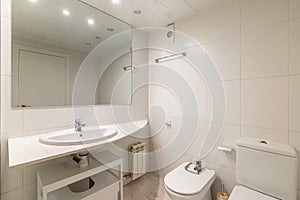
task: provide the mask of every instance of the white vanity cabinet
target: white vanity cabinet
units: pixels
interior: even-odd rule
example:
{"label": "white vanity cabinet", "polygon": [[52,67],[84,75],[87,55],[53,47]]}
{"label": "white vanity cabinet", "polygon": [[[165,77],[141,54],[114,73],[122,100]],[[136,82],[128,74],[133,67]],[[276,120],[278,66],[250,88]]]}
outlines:
{"label": "white vanity cabinet", "polygon": [[[69,160],[61,163],[57,163],[39,168],[37,171],[37,200],[64,200],[68,199],[73,200],[97,200],[101,199],[106,200],[123,200],[122,166],[122,159],[109,151],[98,152],[94,157],[90,155],[89,162],[89,167],[79,168],[79,165],[75,161]],[[71,190],[73,184],[78,184],[80,181],[81,185],[74,186],[78,189],[82,186],[84,191],[75,192]]]}

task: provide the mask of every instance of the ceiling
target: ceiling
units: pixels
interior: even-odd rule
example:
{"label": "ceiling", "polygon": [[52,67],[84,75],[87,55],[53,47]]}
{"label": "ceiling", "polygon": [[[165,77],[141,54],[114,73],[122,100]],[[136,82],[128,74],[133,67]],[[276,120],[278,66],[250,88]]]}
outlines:
{"label": "ceiling", "polygon": [[[213,5],[222,0],[12,0],[13,16],[13,42],[19,44],[25,41],[30,44],[35,44],[80,52],[86,54],[98,44],[107,38],[113,35],[130,29],[132,24],[135,27],[163,27],[173,22],[196,14]],[[68,16],[64,16],[63,11],[67,9],[70,12]],[[89,19],[93,19],[93,25],[86,24]],[[134,14],[135,10],[140,10],[141,14]],[[114,4],[113,1],[119,1],[119,4]],[[108,31],[111,27],[114,31]]]}
{"label": "ceiling", "polygon": [[[25,41],[27,45],[43,46],[45,48],[56,48],[79,52],[87,55],[96,45],[115,34],[131,29],[131,26],[92,7],[84,3],[77,0],[12,0],[12,16],[13,20],[12,25],[13,43],[23,44]],[[66,16],[62,12],[67,9],[70,15]],[[88,24],[88,20],[93,19],[93,25]],[[130,45],[130,37],[128,37],[128,42]]]}
{"label": "ceiling", "polygon": [[[222,0],[119,0],[121,4],[113,4],[111,0],[81,0],[101,10],[122,20],[136,27],[166,26],[168,24],[173,22],[196,14]],[[138,15],[133,13],[133,11],[139,9],[142,13]]]}

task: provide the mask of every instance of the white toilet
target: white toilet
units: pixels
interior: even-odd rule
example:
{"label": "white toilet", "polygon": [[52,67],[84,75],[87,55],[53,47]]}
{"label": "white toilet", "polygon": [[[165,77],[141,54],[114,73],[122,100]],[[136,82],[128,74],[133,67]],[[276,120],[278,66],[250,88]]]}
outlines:
{"label": "white toilet", "polygon": [[230,196],[229,200],[279,200],[277,199],[286,200],[296,200],[297,196],[297,156],[294,148],[287,144],[284,144],[256,139],[245,138],[238,141],[237,144],[237,159],[236,174],[239,185],[234,188]]}
{"label": "white toilet", "polygon": [[[164,183],[165,189],[167,193],[172,200],[184,200],[182,199],[191,200],[211,200],[210,188],[215,179],[215,170],[204,169],[198,174],[193,172],[194,164],[188,163],[184,163],[169,173],[164,177]],[[186,170],[191,168],[192,170]]]}

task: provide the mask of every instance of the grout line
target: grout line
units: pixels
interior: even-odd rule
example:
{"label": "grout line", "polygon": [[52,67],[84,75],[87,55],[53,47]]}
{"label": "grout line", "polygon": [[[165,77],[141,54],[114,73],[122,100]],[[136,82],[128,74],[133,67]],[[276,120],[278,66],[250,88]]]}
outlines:
{"label": "grout line", "polygon": [[255,28],[250,29],[242,32],[241,30],[241,33],[242,35],[257,31],[261,29],[270,28],[270,27],[285,23],[288,23],[289,21],[289,19],[286,19],[276,22],[266,25]]}
{"label": "grout line", "polygon": [[242,0],[240,2],[240,125],[239,123],[240,129],[240,139],[242,136],[242,125],[241,127],[242,121],[242,107],[243,109],[242,104]]}
{"label": "grout line", "polygon": [[274,131],[278,131],[282,132],[287,131],[287,132],[290,130],[286,129],[277,129],[271,128],[261,127],[255,126],[245,125],[241,124],[241,127],[247,128],[251,128],[264,129]]}
{"label": "grout line", "polygon": [[251,78],[247,78],[241,79],[241,81],[252,80],[260,80],[264,79],[279,78],[287,78],[290,76],[288,75],[277,75],[273,76],[269,76],[261,77]]}
{"label": "grout line", "polygon": [[[287,52],[288,58],[287,60],[288,64],[288,76],[290,73],[290,20],[288,20],[288,28],[287,26],[288,32],[288,37],[287,35],[288,45],[287,43],[288,47],[287,49],[288,53]],[[287,107],[288,117],[287,115],[288,121],[287,119],[288,123],[288,130],[290,129],[290,77],[288,77],[288,84],[287,82],[288,86],[287,90],[288,96],[288,100],[287,104],[288,103]],[[288,2],[288,19],[290,15],[290,0]],[[288,131],[288,142],[289,144],[290,138],[290,131]]]}

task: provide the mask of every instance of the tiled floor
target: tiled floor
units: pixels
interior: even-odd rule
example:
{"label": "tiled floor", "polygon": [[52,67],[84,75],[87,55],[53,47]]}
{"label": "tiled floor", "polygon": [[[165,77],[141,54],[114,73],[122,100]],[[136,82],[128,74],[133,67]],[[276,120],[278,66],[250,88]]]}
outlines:
{"label": "tiled floor", "polygon": [[124,187],[124,200],[170,200],[165,191],[163,184],[163,178],[159,177],[159,174],[149,173],[142,177],[128,184]]}

